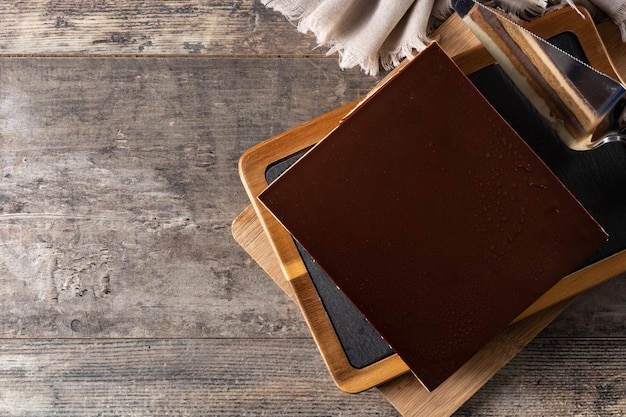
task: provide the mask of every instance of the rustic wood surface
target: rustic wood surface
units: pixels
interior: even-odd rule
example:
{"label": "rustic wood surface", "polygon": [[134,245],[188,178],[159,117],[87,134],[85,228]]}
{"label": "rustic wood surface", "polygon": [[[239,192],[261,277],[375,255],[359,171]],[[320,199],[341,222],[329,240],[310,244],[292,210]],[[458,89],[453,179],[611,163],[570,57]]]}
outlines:
{"label": "rustic wood surface", "polygon": [[[335,57],[323,58],[324,50],[312,50],[314,39],[297,33],[292,25],[254,1],[212,2],[153,1],[143,2],[57,1],[7,2],[0,12],[0,167],[3,180],[0,190],[0,415],[136,416],[157,415],[394,416],[398,414],[377,390],[350,396],[335,389],[297,308],[230,237],[230,221],[249,204],[237,174],[237,159],[250,146],[363,95],[378,81],[355,70],[340,71]],[[618,416],[626,414],[626,283],[620,277],[583,295],[460,410],[456,415],[511,416],[538,415]]]}
{"label": "rustic wood surface", "polygon": [[135,1],[79,0],[57,1],[32,0],[7,2],[0,11],[1,30],[0,54],[87,55],[99,54],[110,55],[222,55],[251,56],[267,55],[302,56],[324,56],[324,50],[311,51],[317,42],[312,38],[295,34],[294,27],[280,15],[267,9],[257,0],[216,1],[182,0],[151,1],[147,0]]}

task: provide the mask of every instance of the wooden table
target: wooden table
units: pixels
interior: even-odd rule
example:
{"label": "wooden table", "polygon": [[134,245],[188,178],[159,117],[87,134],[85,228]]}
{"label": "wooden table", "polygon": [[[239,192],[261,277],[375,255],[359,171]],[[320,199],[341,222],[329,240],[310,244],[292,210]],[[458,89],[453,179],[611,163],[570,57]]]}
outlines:
{"label": "wooden table", "polygon": [[[297,308],[232,239],[229,223],[249,203],[237,175],[237,158],[252,145],[363,95],[378,81],[355,70],[340,71],[335,57],[324,57],[324,50],[313,50],[314,38],[298,34],[290,24],[255,1],[220,2],[180,1],[82,1],[50,2],[8,2],[0,11],[0,149],[1,164],[0,213],[0,415],[127,416],[159,415],[394,416],[398,414],[376,389],[352,396],[335,389]],[[616,416],[626,414],[626,282],[619,277],[583,295],[473,398],[456,415],[507,416],[543,415]],[[617,28],[608,23],[600,27],[607,42],[618,42]],[[626,53],[614,56],[621,69],[626,68]]]}

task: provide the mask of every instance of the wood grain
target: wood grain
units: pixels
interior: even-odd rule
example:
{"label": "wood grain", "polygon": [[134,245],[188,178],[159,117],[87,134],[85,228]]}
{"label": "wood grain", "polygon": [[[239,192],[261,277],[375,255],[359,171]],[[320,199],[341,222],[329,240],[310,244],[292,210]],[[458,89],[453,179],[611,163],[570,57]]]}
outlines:
{"label": "wood grain", "polygon": [[[261,272],[249,273],[251,261],[243,255],[230,236],[230,222],[245,205],[246,197],[236,173],[237,160],[246,148],[268,136],[365,92],[373,81],[355,72],[339,72],[330,60],[143,59],[75,58],[3,58],[0,62],[2,184],[0,188],[0,280],[6,297],[0,312],[1,334],[22,337],[150,337],[228,337],[283,332],[299,337],[307,334],[296,309],[277,289],[267,285]],[[295,75],[308,72],[307,79]],[[304,97],[297,91],[309,91]]]}
{"label": "wood grain", "polygon": [[[209,339],[79,340],[39,339],[35,340],[4,340],[0,342],[0,414],[23,416],[57,415],[86,417],[97,416],[189,415],[240,416],[249,415],[298,416],[399,416],[398,412],[375,390],[350,396],[335,389],[312,342],[308,339],[276,340]],[[584,417],[621,416],[626,408],[624,401],[625,345],[623,340],[567,339],[549,339],[535,340],[454,415],[461,417],[480,416],[576,415]]]}
{"label": "wood grain", "polygon": [[[556,415],[563,416],[622,416],[626,410],[626,402],[624,394],[626,387],[626,371],[623,362],[625,343],[623,339],[607,340],[600,346],[595,345],[595,341],[588,339],[550,339],[538,338],[516,357],[483,388],[484,393],[480,393],[468,401],[455,415],[459,417],[466,417],[479,415],[520,416]],[[582,361],[595,370],[587,373],[579,366]],[[506,404],[496,399],[501,395],[506,398]]]}
{"label": "wood grain", "polygon": [[314,50],[316,42],[312,35],[305,36],[297,32],[292,24],[281,15],[267,9],[256,0],[228,1],[224,2],[191,0],[146,1],[119,1],[113,2],[100,0],[86,1],[81,0],[55,1],[34,0],[25,2],[6,2],[0,11],[2,26],[0,33],[0,55],[40,54],[49,55],[160,55],[263,56],[324,56],[325,50]]}
{"label": "wood grain", "polygon": [[610,21],[609,21],[598,24],[598,31],[601,36],[609,54],[615,66],[618,70],[621,80],[626,80],[626,53],[624,53],[624,48],[626,47],[622,38],[621,33],[618,27]]}
{"label": "wood grain", "polygon": [[[282,340],[209,339],[97,340],[74,340],[43,339],[27,341],[0,341],[0,415],[40,416],[53,415],[89,417],[94,416],[140,416],[151,415],[238,416],[265,415],[290,417],[296,415],[333,415],[396,416],[395,410],[378,392],[372,391],[356,396],[348,396],[334,389],[315,349],[308,339]],[[289,387],[290,395],[282,395],[285,386]],[[293,369],[297,369],[301,377],[295,378]],[[274,355],[279,349],[289,354]],[[329,402],[333,404],[331,412],[327,411]]]}

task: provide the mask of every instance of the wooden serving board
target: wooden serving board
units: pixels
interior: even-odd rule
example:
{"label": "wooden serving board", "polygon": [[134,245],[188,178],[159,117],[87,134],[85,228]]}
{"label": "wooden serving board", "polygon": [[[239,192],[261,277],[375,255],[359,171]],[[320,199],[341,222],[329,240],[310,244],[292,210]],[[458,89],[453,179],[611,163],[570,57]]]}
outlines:
{"label": "wooden serving board", "polygon": [[[465,403],[528,343],[569,305],[570,300],[564,300],[510,326],[495,338],[457,372],[431,393],[410,373],[406,373],[386,383],[379,385],[378,388],[400,413],[406,416],[449,416]],[[253,208],[249,206],[233,221],[233,237],[287,294],[297,303],[297,299],[293,289],[283,275],[280,266],[264,230]]]}
{"label": "wooden serving board", "polygon": [[[577,294],[626,270],[626,251],[597,262],[565,278],[519,317],[517,321],[439,388],[429,394],[414,377],[408,374],[406,366],[396,354],[361,369],[353,368],[348,361],[336,334],[291,237],[264,207],[255,198],[267,185],[265,170],[270,164],[300,152],[320,140],[350,111],[357,105],[356,101],[268,140],[250,149],[240,159],[240,174],[252,203],[233,223],[233,233],[236,239],[270,275],[300,306],[320,351],[336,384],[345,391],[356,392],[378,385],[381,390],[402,413],[408,415],[450,415],[486,382],[567,305],[567,301]],[[573,11],[565,9],[533,22],[530,29],[546,38],[553,36],[565,28],[576,34],[590,62],[598,69],[618,78],[590,18],[583,20]],[[465,72],[475,71],[493,62],[476,40],[458,19],[452,18],[439,30],[440,44]]]}

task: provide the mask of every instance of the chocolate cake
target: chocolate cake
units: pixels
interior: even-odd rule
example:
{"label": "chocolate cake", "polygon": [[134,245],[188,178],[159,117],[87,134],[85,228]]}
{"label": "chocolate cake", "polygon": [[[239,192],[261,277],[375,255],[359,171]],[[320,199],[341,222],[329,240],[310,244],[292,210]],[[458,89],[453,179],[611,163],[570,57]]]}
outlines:
{"label": "chocolate cake", "polygon": [[357,307],[428,389],[435,389],[544,292],[579,265],[607,240],[601,227],[485,99],[437,45],[433,44],[370,96],[333,131],[276,180],[258,197]]}

